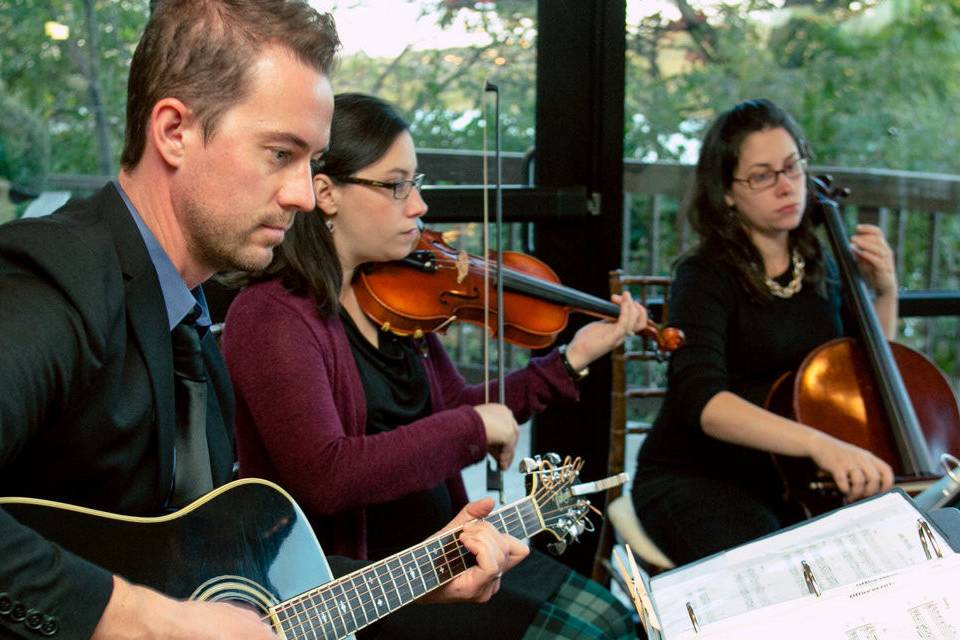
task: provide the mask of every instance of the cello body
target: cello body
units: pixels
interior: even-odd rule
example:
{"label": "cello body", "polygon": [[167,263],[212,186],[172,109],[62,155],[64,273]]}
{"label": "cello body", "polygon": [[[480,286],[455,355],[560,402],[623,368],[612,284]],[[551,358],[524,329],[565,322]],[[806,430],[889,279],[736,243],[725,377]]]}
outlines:
{"label": "cello body", "polygon": [[[896,485],[916,493],[943,474],[936,461],[945,453],[960,452],[960,416],[955,395],[942,373],[927,357],[905,346],[887,341],[853,256],[832,191],[821,181],[813,179],[818,206],[839,271],[845,300],[856,322],[856,338],[838,338],[818,347],[806,357],[796,373],[783,375],[769,392],[766,405],[771,410],[873,453],[893,467]],[[810,516],[842,505],[843,496],[829,477],[810,460],[775,456],[784,481],[786,500],[798,503]]]}
{"label": "cello body", "polygon": [[[849,338],[838,338],[820,346],[807,356],[796,372],[786,374],[777,380],[768,394],[766,406],[773,411],[870,451],[891,465],[900,483],[916,482],[919,489],[925,481],[933,480],[936,475],[913,475],[904,468],[894,435],[887,426],[882,399],[859,341]],[[955,451],[960,425],[960,413],[950,385],[940,370],[925,355],[892,341],[890,348],[922,430],[930,455],[938,460],[942,454]],[[778,466],[783,476],[788,500],[800,503],[809,515],[820,513],[840,505],[843,497],[832,485],[832,481],[808,459],[777,457]]]}

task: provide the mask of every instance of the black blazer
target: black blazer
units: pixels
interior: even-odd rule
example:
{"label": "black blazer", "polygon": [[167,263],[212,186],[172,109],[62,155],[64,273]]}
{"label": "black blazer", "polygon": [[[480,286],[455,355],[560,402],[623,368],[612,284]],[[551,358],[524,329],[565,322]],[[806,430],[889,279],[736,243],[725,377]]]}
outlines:
{"label": "black blazer", "polygon": [[[163,511],[172,483],[172,458],[175,416],[170,331],[157,275],[135,224],[114,186],[108,185],[90,199],[73,201],[47,218],[15,221],[0,227],[0,495],[38,497],[133,515],[157,515]],[[91,634],[112,591],[110,574],[51,545],[0,510],[0,614],[5,598],[55,621],[59,637],[86,638]],[[228,431],[208,434],[214,482],[219,485],[231,479],[233,459],[233,396],[223,362],[211,336],[204,338],[204,356]],[[25,637],[38,637],[21,623],[0,615],[0,637],[12,632]]]}

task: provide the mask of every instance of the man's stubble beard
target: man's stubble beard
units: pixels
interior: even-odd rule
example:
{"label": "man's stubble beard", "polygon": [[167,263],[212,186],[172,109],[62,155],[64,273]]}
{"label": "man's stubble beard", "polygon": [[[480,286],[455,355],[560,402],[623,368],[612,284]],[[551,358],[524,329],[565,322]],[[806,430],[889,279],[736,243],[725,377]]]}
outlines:
{"label": "man's stubble beard", "polygon": [[239,270],[249,272],[262,270],[271,262],[272,250],[262,259],[258,254],[266,248],[251,244],[249,237],[256,228],[243,232],[241,237],[238,232],[227,229],[201,205],[195,202],[185,204],[188,249],[192,255],[204,265],[215,272]]}

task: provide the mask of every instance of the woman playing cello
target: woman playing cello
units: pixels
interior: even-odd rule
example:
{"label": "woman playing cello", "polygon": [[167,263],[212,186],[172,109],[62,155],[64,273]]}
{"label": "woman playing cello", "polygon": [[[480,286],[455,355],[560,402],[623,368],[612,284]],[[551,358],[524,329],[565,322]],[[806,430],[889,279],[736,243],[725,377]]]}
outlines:
{"label": "woman playing cello", "polygon": [[[517,438],[516,418],[522,421],[551,401],[577,398],[577,372],[646,325],[646,311],[625,295],[617,322],[598,321],[582,327],[564,352],[556,350],[506,377],[506,405],[484,403],[483,389],[466,385],[433,333],[418,339],[384,332],[363,313],[351,285],[362,264],[403,259],[417,242],[419,218],[426,213],[414,144],[406,124],[389,104],[367,95],[337,95],[329,148],[314,178],[318,210],[298,217],[267,271],[237,297],[228,314],[223,347],[238,397],[237,435],[241,473],[275,479],[290,491],[313,522],[326,551],[362,558],[379,559],[420,540],[467,498],[459,471],[492,452],[504,468],[510,463]],[[427,612],[423,606],[400,611],[385,622],[387,635],[410,637],[453,637],[622,638],[635,636],[630,615],[606,590],[535,552],[529,559],[504,577],[503,587],[488,605]]]}
{"label": "woman playing cello", "polygon": [[[797,368],[808,351],[845,333],[835,262],[825,255],[813,233],[806,167],[809,151],[796,121],[768,100],[748,100],[720,115],[710,126],[703,143],[686,212],[700,238],[698,247],[678,262],[672,292],[669,322],[684,332],[687,344],[672,356],[668,374],[668,393],[653,429],[641,449],[632,492],[635,509],[648,535],[677,564],[683,564],[776,530],[800,518],[782,499],[782,486],[769,453],[808,458],[831,476],[849,501],[889,488],[893,480],[890,466],[872,453],[761,408],[767,391],[780,374]],[[897,284],[892,253],[879,227],[858,224],[850,245],[862,274],[875,293],[874,307],[887,338],[895,336],[897,316]]]}

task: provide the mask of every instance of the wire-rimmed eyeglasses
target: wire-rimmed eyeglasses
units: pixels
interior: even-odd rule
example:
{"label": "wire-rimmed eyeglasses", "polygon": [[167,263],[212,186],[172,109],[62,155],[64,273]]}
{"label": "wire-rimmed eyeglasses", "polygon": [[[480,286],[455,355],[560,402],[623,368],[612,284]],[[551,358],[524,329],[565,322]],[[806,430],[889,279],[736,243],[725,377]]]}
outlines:
{"label": "wire-rimmed eyeglasses", "polygon": [[732,177],[733,181],[738,182],[746,183],[751,190],[765,190],[774,186],[777,182],[781,173],[789,179],[795,179],[804,175],[807,167],[807,158],[797,158],[786,163],[782,170],[775,170],[771,168],[752,173],[745,178],[740,178]]}
{"label": "wire-rimmed eyeglasses", "polygon": [[394,199],[403,200],[407,198],[414,188],[419,192],[421,189],[426,175],[422,174],[415,174],[412,179],[393,182],[387,182],[351,176],[332,176],[334,180],[340,182],[374,187],[392,189]]}

